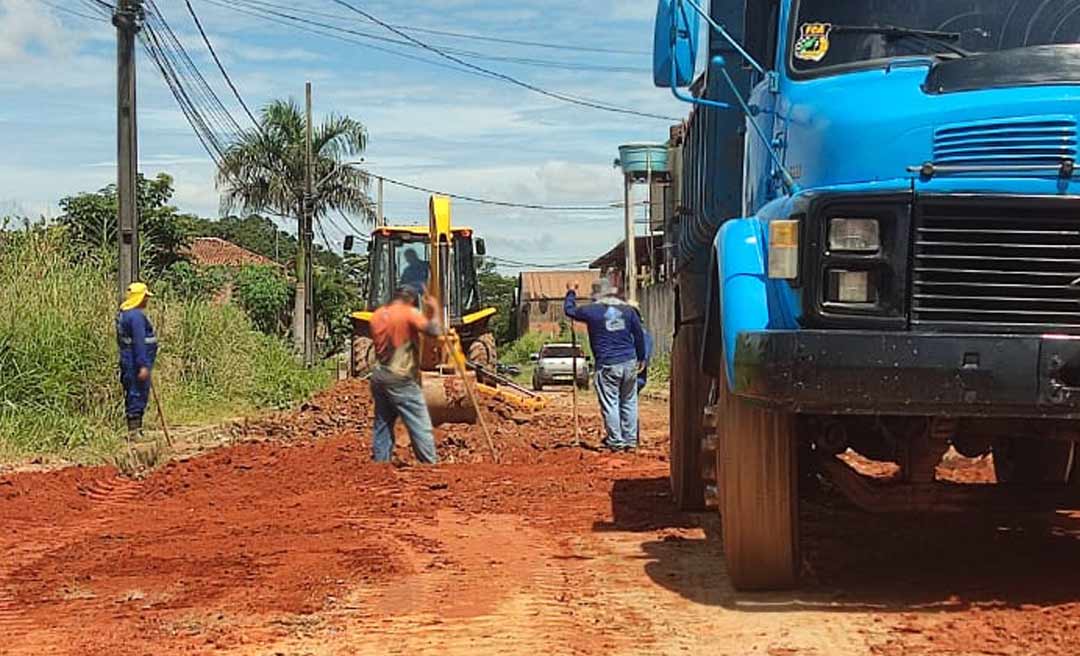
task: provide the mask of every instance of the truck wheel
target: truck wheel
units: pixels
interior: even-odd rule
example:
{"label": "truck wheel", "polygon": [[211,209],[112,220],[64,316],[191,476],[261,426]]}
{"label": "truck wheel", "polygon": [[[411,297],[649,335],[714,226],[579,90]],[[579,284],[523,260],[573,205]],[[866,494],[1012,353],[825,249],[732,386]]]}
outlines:
{"label": "truck wheel", "polygon": [[700,326],[688,325],[680,328],[675,340],[671,357],[670,397],[669,404],[670,444],[670,481],[673,498],[677,509],[684,511],[699,511],[705,509],[705,485],[702,474],[702,440],[704,411],[709,391],[708,379],[700,374],[698,358],[703,331]]}
{"label": "truck wheel", "polygon": [[532,384],[533,390],[538,392],[543,391],[543,386],[542,382],[538,376],[534,372],[532,379]]}
{"label": "truck wheel", "polygon": [[1068,482],[1070,474],[1069,468],[1073,445],[1069,442],[1053,440],[1007,438],[993,440],[994,468],[998,483],[1037,484]]}
{"label": "truck wheel", "polygon": [[498,363],[496,342],[493,334],[489,332],[480,335],[469,347],[467,356],[470,362],[474,363],[483,367],[483,368],[494,372]]}
{"label": "truck wheel", "polygon": [[758,407],[737,399],[728,389],[726,381],[721,377],[717,412],[719,425],[718,472],[723,533],[723,547],[729,574],[734,587],[742,591],[775,590],[791,588],[797,584],[799,570],[798,537],[798,446],[795,416]]}
{"label": "truck wheel", "polygon": [[376,361],[376,357],[373,339],[363,336],[354,336],[351,349],[350,371],[352,378],[360,378],[370,373],[374,368]]}

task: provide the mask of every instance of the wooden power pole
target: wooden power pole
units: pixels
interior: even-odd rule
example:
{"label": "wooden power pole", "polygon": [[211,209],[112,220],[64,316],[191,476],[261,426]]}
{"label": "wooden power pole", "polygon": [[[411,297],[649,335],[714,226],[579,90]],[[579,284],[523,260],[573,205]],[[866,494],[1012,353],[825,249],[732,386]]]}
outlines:
{"label": "wooden power pole", "polygon": [[117,179],[119,268],[119,295],[122,299],[129,284],[138,280],[140,276],[137,195],[138,155],[137,134],[135,40],[144,19],[142,0],[118,0],[112,19],[117,31],[117,112],[118,175]]}
{"label": "wooden power pole", "polygon": [[305,90],[306,96],[306,166],[303,221],[303,239],[301,244],[303,252],[303,282],[306,295],[304,299],[303,351],[305,363],[309,366],[314,365],[315,357],[314,341],[315,335],[313,298],[314,294],[313,264],[314,214],[315,210],[313,166],[314,168],[313,134],[312,85],[307,81]]}
{"label": "wooden power pole", "polygon": [[632,203],[632,190],[633,180],[630,174],[626,174],[624,179],[625,235],[625,257],[624,296],[626,300],[633,303],[637,303],[637,267],[635,218]]}
{"label": "wooden power pole", "polygon": [[384,180],[381,176],[378,177],[377,190],[376,224],[377,227],[381,227],[386,225],[384,210]]}

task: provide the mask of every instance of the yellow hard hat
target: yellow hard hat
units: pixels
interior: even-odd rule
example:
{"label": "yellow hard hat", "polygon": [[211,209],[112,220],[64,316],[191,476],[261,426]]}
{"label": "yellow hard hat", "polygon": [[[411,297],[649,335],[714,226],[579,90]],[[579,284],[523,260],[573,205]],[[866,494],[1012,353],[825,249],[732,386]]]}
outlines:
{"label": "yellow hard hat", "polygon": [[120,307],[121,311],[127,311],[139,307],[147,297],[153,297],[153,295],[145,284],[140,282],[133,282],[127,287],[125,299]]}

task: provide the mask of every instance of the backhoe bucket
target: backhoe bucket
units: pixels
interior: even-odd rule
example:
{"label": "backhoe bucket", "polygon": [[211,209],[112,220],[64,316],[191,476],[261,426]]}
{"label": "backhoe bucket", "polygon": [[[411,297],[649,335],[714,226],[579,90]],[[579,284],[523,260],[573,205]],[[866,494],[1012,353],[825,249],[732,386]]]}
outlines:
{"label": "backhoe bucket", "polygon": [[[477,424],[477,412],[469,398],[465,383],[459,375],[451,369],[421,372],[421,383],[425,400],[427,404],[433,425],[454,424]],[[469,384],[475,387],[476,379],[474,372],[468,372]]]}

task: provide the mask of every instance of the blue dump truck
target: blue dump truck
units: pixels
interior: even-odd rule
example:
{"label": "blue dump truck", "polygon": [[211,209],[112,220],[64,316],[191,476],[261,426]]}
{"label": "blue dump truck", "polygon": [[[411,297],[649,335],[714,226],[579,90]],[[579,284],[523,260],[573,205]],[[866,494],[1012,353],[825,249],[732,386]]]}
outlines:
{"label": "blue dump truck", "polygon": [[[672,482],[675,499],[685,509],[701,508],[712,498],[722,513],[723,539],[731,579],[739,590],[776,589],[795,585],[800,571],[798,517],[800,481],[812,465],[865,510],[883,512],[964,511],[988,507],[1048,508],[1071,502],[1080,484],[1080,199],[1076,168],[1080,88],[1080,3],[1001,0],[704,0],[660,0],[655,36],[654,81],[691,105],[688,120],[673,129],[670,144],[678,204],[671,227],[678,274],[672,396]],[[971,459],[991,455],[998,485],[955,485],[942,482],[939,465],[950,448]],[[836,457],[850,450],[872,460],[896,463],[899,473],[888,481],[865,479]]]}

